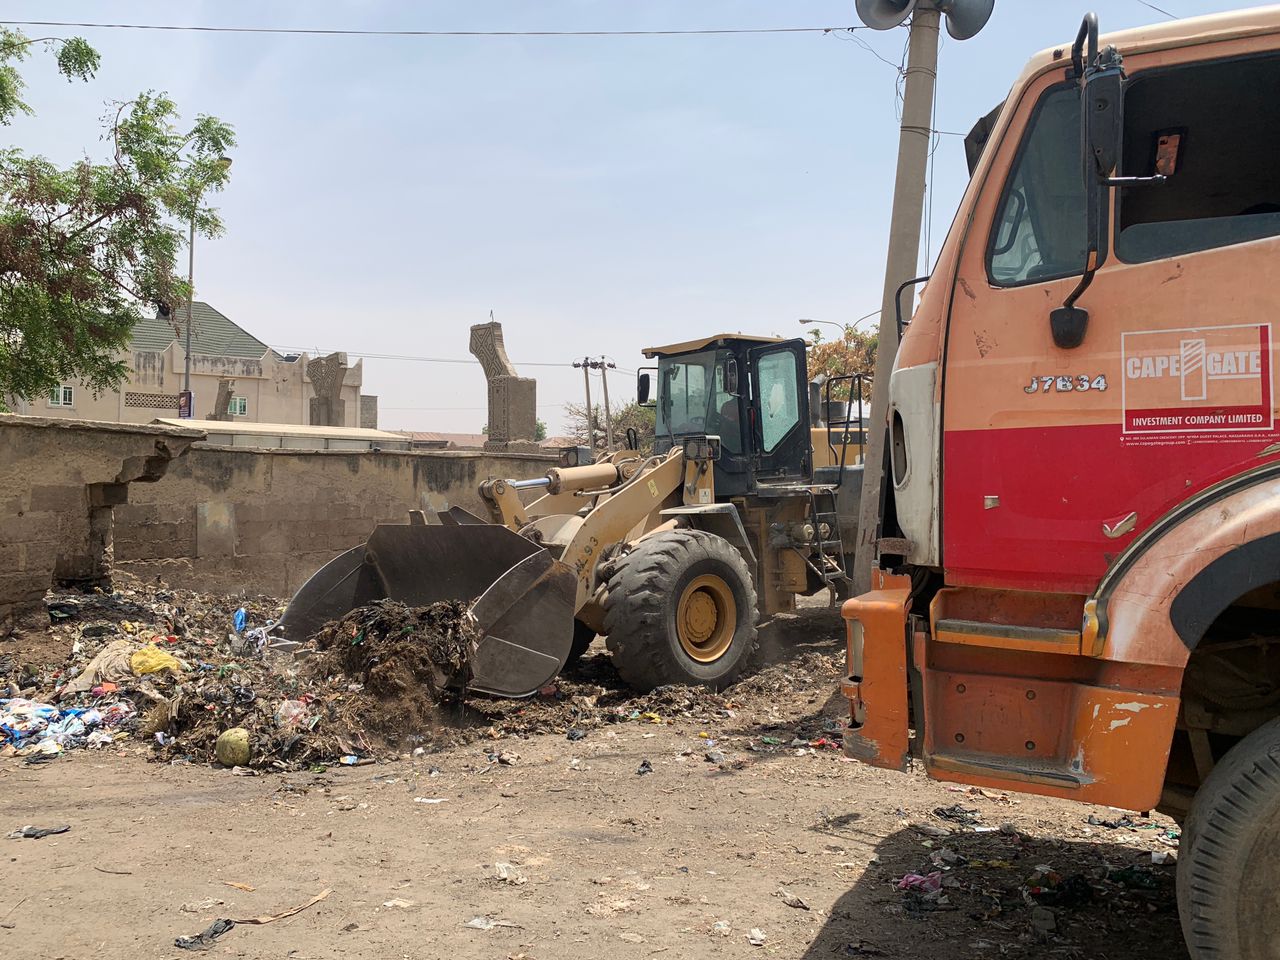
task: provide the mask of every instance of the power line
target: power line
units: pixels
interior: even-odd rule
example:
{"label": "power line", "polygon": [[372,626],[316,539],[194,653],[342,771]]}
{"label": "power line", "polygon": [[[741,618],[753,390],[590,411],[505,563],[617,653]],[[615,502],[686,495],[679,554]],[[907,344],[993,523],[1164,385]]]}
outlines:
{"label": "power line", "polygon": [[[316,356],[323,356],[335,352],[341,352],[359,358],[409,361],[452,364],[476,364],[480,362],[473,358],[449,358],[371,353],[348,350],[334,351],[327,351],[309,347],[300,348],[271,345],[273,349],[287,353],[309,352]],[[511,361],[519,366],[572,368],[572,363],[540,362],[523,362]]]}
{"label": "power line", "polygon": [[247,27],[193,25],[55,21],[0,21],[2,25],[11,26],[151,30],[156,31],[185,31],[214,33],[334,36],[447,37],[606,37],[740,35],[813,33],[834,34],[866,29],[862,26],[840,26],[626,30],[507,30],[503,31],[459,30],[400,30],[317,28]]}
{"label": "power line", "polygon": [[1144,6],[1169,18],[1175,20],[1180,19],[1179,16],[1172,13],[1146,0],[1137,0],[1137,2]]}

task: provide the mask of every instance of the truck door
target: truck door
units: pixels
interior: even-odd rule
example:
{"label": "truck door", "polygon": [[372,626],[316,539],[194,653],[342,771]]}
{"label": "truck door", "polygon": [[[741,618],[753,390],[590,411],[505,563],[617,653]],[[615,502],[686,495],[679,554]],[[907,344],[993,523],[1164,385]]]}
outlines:
{"label": "truck door", "polygon": [[1274,51],[1259,54],[1255,37],[1247,56],[1241,40],[1185,47],[1127,59],[1122,175],[1149,177],[1159,164],[1171,171],[1166,182],[1111,190],[1111,228],[1102,266],[1077,304],[1090,313],[1084,340],[1073,349],[1055,346],[1048,318],[1080,281],[1084,259],[1084,188],[1080,168],[1079,87],[1060,69],[1028,85],[1012,110],[1011,124],[996,150],[960,252],[947,337],[943,399],[943,561],[950,584],[1089,593],[1117,554],[1171,507],[1197,491],[1260,461],[1277,439],[1273,377],[1280,289],[1270,279],[1280,258],[1280,97],[1280,59]]}
{"label": "truck door", "polygon": [[811,474],[812,453],[810,444],[806,352],[805,341],[792,340],[749,350],[751,384],[751,415],[756,464],[756,479],[764,481],[807,481]]}

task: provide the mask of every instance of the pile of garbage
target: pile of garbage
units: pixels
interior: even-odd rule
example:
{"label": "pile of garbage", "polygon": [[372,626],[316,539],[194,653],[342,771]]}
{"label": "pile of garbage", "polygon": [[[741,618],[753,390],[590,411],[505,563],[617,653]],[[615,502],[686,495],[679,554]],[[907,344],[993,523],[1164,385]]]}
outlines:
{"label": "pile of garbage", "polygon": [[[17,649],[0,642],[0,756],[19,756],[34,764],[80,749],[144,749],[160,760],[293,770],[333,763],[358,764],[415,750],[440,748],[474,740],[584,731],[622,722],[719,724],[732,719],[743,697],[770,699],[787,690],[830,689],[840,671],[835,656],[816,654],[768,667],[724,692],[669,685],[640,696],[623,685],[606,656],[588,656],[530,699],[518,701],[458,696],[467,679],[467,646],[474,638],[464,603],[444,602],[417,609],[386,599],[354,610],[326,626],[291,656],[273,653],[269,640],[284,605],[268,597],[221,597],[176,589],[121,573],[114,593],[51,593],[46,600],[51,622],[46,635],[19,637]],[[800,742],[790,735],[782,738],[761,737],[757,748],[768,750]],[[817,730],[812,736],[819,747],[835,744]]]}

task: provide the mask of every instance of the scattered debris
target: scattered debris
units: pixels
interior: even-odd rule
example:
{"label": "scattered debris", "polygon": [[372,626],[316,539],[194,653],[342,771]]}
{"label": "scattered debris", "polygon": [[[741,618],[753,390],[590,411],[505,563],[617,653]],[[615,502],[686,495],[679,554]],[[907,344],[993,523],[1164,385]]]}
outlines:
{"label": "scattered debris", "polygon": [[495,879],[500,882],[516,886],[523,885],[528,881],[516,868],[513,864],[506,862],[496,862],[494,866],[495,870]]}
{"label": "scattered debris", "polygon": [[236,924],[263,925],[294,916],[327,898],[332,892],[331,888],[326,888],[306,902],[298,906],[276,914],[236,919],[232,922]]}
{"label": "scattered debris", "polygon": [[810,910],[810,906],[805,900],[789,891],[785,887],[780,887],[775,895],[779,897],[786,906],[804,910]]}
{"label": "scattered debris", "polygon": [[766,936],[759,928],[752,928],[747,935],[748,942],[754,946],[763,946],[766,942]]}
{"label": "scattered debris", "polygon": [[178,949],[204,951],[211,948],[217,940],[235,927],[235,921],[228,919],[217,919],[206,930],[194,936],[177,937],[173,943]]}
{"label": "scattered debris", "polygon": [[949,807],[939,807],[934,809],[933,814],[944,820],[964,826],[970,826],[980,823],[982,818],[977,808],[966,808],[957,803]]}
{"label": "scattered debris", "polygon": [[650,760],[644,758],[641,762],[636,772],[639,775],[644,775],[653,773],[653,768]]}
{"label": "scattered debris", "polygon": [[464,927],[482,930],[491,930],[498,927],[513,928],[520,928],[520,925],[512,921],[503,919],[496,918],[485,915],[483,916],[476,916],[462,924]]}
{"label": "scattered debris", "polygon": [[199,901],[184,903],[180,906],[180,911],[194,914],[207,912],[215,907],[224,905],[224,901],[213,897],[209,897]]}
{"label": "scattered debris", "polygon": [[252,893],[257,889],[253,886],[242,882],[226,881],[225,880],[221,882],[227,886],[246,892]]}
{"label": "scattered debris", "polygon": [[412,901],[399,898],[395,898],[383,902],[381,907],[388,908],[393,908],[404,909],[412,907],[416,904]]}
{"label": "scattered debris", "polygon": [[18,839],[22,838],[39,839],[49,836],[67,833],[70,829],[70,825],[65,824],[52,827],[39,827],[28,825],[22,827],[8,834],[8,839]]}

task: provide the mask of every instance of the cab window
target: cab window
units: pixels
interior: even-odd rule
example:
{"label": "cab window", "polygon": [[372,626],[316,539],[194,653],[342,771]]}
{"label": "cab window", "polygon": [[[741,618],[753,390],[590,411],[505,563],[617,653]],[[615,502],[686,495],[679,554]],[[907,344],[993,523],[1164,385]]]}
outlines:
{"label": "cab window", "polygon": [[1165,181],[1121,188],[1115,250],[1122,261],[1144,262],[1280,234],[1280,104],[1280,57],[1272,54],[1167,68],[1134,75],[1125,93],[1125,131],[1121,164],[1124,176],[1148,177],[1159,171],[1167,176]]}
{"label": "cab window", "polygon": [[1038,102],[1017,155],[996,216],[988,247],[988,271],[991,282],[998,286],[1014,286],[1081,274],[1085,260],[1085,195],[1080,154],[1081,127],[1079,90],[1073,83],[1049,89]]}
{"label": "cab window", "polygon": [[772,452],[799,421],[800,417],[799,411],[797,357],[791,349],[765,353],[758,361],[758,381],[760,393],[761,430],[764,453]]}

